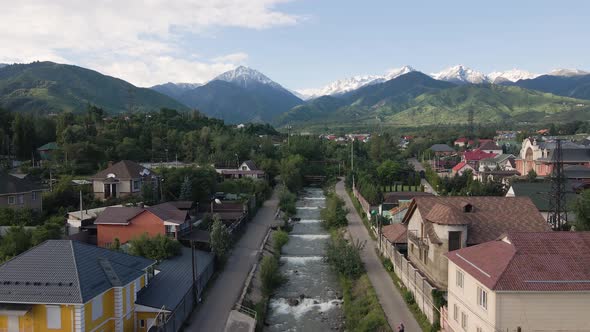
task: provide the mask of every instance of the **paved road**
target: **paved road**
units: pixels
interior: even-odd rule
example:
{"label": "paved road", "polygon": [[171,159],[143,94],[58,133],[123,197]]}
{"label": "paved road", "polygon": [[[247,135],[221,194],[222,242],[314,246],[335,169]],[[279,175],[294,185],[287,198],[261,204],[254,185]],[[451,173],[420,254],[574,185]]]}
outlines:
{"label": "paved road", "polygon": [[345,202],[349,213],[347,216],[349,222],[348,229],[352,237],[366,243],[361,255],[363,261],[369,278],[377,294],[380,303],[385,313],[390,326],[395,332],[400,322],[404,322],[406,332],[416,332],[421,331],[421,329],[406,305],[400,293],[393,283],[390,276],[383,266],[375,250],[376,248],[375,242],[370,238],[369,234],[362,221],[355,209],[350,198],[345,189],[343,181],[339,181],[336,185],[336,192]]}
{"label": "paved road", "polygon": [[[410,164],[414,166],[414,168],[417,172],[424,171],[425,171],[424,167],[422,165],[416,158],[409,158],[408,161]],[[423,185],[425,189],[424,191],[428,193],[433,193],[431,194],[437,195],[437,194],[432,187],[428,182],[426,179],[421,179],[421,185]]]}
{"label": "paved road", "polygon": [[214,282],[214,284],[207,292],[206,298],[198,310],[190,317],[185,331],[223,331],[229,314],[239,297],[248,274],[256,261],[257,252],[274,218],[278,203],[278,195],[276,189],[270,200],[267,200],[251,222],[250,220],[244,233],[234,248],[228,260],[224,269]]}

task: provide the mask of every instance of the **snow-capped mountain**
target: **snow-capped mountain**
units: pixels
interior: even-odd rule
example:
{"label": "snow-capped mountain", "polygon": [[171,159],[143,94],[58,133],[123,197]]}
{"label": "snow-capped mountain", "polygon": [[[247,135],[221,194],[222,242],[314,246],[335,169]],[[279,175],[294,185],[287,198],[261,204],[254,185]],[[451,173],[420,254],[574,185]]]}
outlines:
{"label": "snow-capped mountain", "polygon": [[236,84],[244,88],[248,88],[248,86],[257,83],[271,86],[275,88],[284,89],[281,85],[273,81],[269,78],[260,72],[254,69],[243,66],[240,66],[232,70],[222,73],[210,81],[220,80]]}
{"label": "snow-capped mountain", "polygon": [[440,72],[431,74],[433,78],[458,84],[466,84],[470,83],[475,84],[485,83],[489,81],[485,74],[462,65],[457,65],[446,69]]}
{"label": "snow-capped mountain", "polygon": [[526,71],[514,68],[510,70],[504,71],[496,71],[489,74],[487,76],[490,82],[495,83],[500,83],[508,81],[512,82],[516,82],[523,79],[532,79],[537,77],[540,75]]}
{"label": "snow-capped mountain", "polygon": [[565,69],[561,68],[559,69],[555,69],[548,73],[548,75],[555,76],[562,76],[569,77],[574,76],[589,75],[590,73],[579,69]]}
{"label": "snow-capped mountain", "polygon": [[355,76],[335,81],[319,89],[303,89],[296,91],[301,95],[308,99],[326,95],[340,95],[360,88],[365,86],[384,82],[416,70],[410,66],[403,66],[405,67],[389,70],[385,75],[363,75]]}

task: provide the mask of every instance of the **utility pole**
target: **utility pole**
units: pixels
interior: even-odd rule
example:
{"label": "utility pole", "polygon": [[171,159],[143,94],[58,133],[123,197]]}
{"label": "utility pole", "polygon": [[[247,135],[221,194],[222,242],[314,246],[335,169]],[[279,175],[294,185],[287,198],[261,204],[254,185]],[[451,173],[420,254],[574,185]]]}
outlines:
{"label": "utility pole", "polygon": [[355,189],[355,185],[354,170],[354,137],[352,137],[351,140],[351,166],[352,180],[352,184],[353,190]]}

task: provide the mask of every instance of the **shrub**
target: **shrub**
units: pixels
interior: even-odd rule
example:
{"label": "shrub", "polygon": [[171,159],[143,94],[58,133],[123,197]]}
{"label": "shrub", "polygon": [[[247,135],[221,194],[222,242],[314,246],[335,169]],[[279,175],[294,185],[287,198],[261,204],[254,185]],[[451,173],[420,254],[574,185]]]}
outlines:
{"label": "shrub", "polygon": [[275,251],[276,255],[280,255],[281,249],[289,240],[289,238],[288,233],[284,230],[279,230],[273,233],[273,244]]}
{"label": "shrub", "polygon": [[296,214],[296,206],[297,196],[291,192],[285,189],[281,193],[279,199],[279,207],[284,213],[287,217],[288,217],[292,216]]}
{"label": "shrub", "polygon": [[269,296],[275,288],[279,286],[283,282],[283,278],[279,271],[278,257],[273,256],[265,256],[262,260],[260,267],[260,273],[262,284],[262,291],[265,296]]}
{"label": "shrub", "polygon": [[328,244],[326,250],[326,258],[333,268],[345,276],[352,279],[357,279],[364,271],[364,267],[360,256],[360,252],[364,245],[357,241],[355,244],[350,243],[339,235],[334,235]]}
{"label": "shrub", "polygon": [[220,262],[225,262],[231,248],[231,237],[226,227],[223,223],[216,214],[213,218],[213,223],[211,227],[210,236],[210,243],[212,251],[213,251]]}
{"label": "shrub", "polygon": [[154,237],[149,237],[145,232],[143,235],[130,241],[130,246],[129,253],[133,255],[146,257],[147,258],[160,261],[167,258],[179,255],[182,247],[178,241],[163,235],[159,234]]}
{"label": "shrub", "polygon": [[326,199],[326,204],[325,208],[321,210],[321,218],[324,225],[327,229],[332,229],[345,226],[349,223],[346,217],[348,211],[344,208],[345,204],[343,200],[331,192]]}

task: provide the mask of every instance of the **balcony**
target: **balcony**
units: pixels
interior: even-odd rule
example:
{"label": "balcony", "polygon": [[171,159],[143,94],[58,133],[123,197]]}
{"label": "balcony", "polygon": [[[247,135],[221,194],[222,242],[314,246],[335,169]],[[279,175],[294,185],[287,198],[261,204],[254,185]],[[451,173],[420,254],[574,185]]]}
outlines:
{"label": "balcony", "polygon": [[408,239],[418,247],[418,248],[423,249],[428,249],[429,247],[428,239],[420,237],[417,234],[417,230],[408,230]]}

